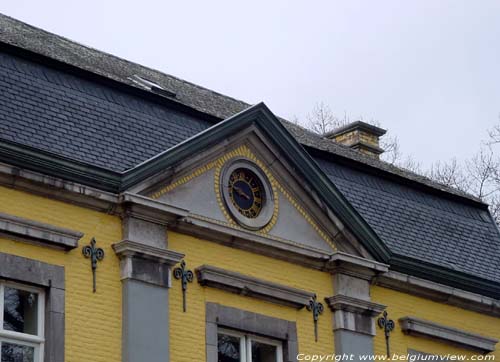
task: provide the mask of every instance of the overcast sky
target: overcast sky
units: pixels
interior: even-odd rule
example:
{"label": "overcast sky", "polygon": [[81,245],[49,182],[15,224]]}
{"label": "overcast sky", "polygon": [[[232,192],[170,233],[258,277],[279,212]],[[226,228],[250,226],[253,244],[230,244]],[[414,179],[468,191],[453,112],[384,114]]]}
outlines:
{"label": "overcast sky", "polygon": [[500,1],[439,1],[435,0],[401,1],[185,1],[47,1],[2,0],[0,4],[0,12],[93,47],[160,70],[250,103],[265,102],[275,114],[288,118],[304,119],[318,101],[326,103],[338,114],[377,120],[399,138],[403,152],[411,155],[425,166],[436,160],[463,159],[473,154],[487,134],[486,130],[499,122],[500,108]]}

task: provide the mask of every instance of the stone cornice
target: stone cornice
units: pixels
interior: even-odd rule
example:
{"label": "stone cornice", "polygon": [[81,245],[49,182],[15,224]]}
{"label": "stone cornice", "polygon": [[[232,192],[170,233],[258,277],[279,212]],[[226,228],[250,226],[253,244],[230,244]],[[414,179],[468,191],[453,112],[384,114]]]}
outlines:
{"label": "stone cornice", "polygon": [[114,252],[121,258],[138,258],[140,259],[154,261],[161,264],[166,264],[169,266],[173,266],[179,262],[185,255],[171,250],[154,247],[130,240],[123,240],[112,245]]}
{"label": "stone cornice", "polygon": [[330,255],[323,251],[295,243],[280,239],[262,235],[239,228],[235,228],[207,218],[198,215],[191,214],[179,220],[177,224],[171,226],[170,229],[233,247],[261,254],[316,269],[324,270]]}
{"label": "stone cornice", "polygon": [[30,192],[66,202],[83,206],[88,208],[105,212],[110,212],[116,207],[119,195],[79,183],[66,180],[59,177],[51,176],[24,168],[17,167],[4,163],[0,163],[0,184],[16,189]]}
{"label": "stone cornice", "polygon": [[399,319],[402,331],[406,334],[433,338],[448,342],[448,343],[461,346],[465,348],[486,353],[494,351],[496,343],[498,343],[498,339],[484,336],[459,329],[446,326],[433,322],[413,317],[407,316]]}
{"label": "stone cornice", "polygon": [[353,297],[342,295],[336,295],[334,296],[325,298],[325,301],[330,308],[334,312],[340,310],[365,315],[370,317],[374,317],[380,314],[387,306],[380,304]]}
{"label": "stone cornice", "polygon": [[336,252],[330,256],[330,258],[327,264],[327,270],[333,274],[338,273],[349,275],[359,278],[371,281],[374,276],[388,271],[389,265],[341,252]]}
{"label": "stone cornice", "polygon": [[198,281],[201,285],[229,291],[235,293],[252,297],[274,303],[293,307],[299,309],[307,305],[310,300],[314,295],[314,293],[282,285],[231,271],[208,265],[203,265],[195,269]]}
{"label": "stone cornice", "polygon": [[0,233],[14,238],[18,240],[34,242],[45,244],[54,247],[61,248],[65,250],[70,250],[78,247],[78,241],[85,235],[81,232],[59,227],[52,225],[4,213],[0,213]]}
{"label": "stone cornice", "polygon": [[445,285],[394,271],[391,271],[378,275],[374,280],[374,284],[406,293],[415,295],[459,307],[465,309],[500,317],[500,300],[455,288]]}
{"label": "stone cornice", "polygon": [[[138,203],[138,207],[133,207],[131,211],[144,219],[150,218],[156,222],[168,224],[170,228],[196,236],[203,237],[208,230],[207,239],[255,252],[282,259],[308,267],[323,270],[337,271],[346,270],[334,257],[328,262],[330,254],[303,250],[287,250],[286,244],[278,247],[264,243],[247,242],[248,235],[235,235],[233,231],[222,228],[218,225],[197,219],[186,210],[181,209],[159,202],[153,202],[142,196],[125,193],[120,195],[80,183],[3,163],[0,163],[0,185],[27,191],[66,202],[113,214],[121,214],[125,212],[124,205]],[[481,288],[475,293],[463,290],[462,284],[453,283],[443,284],[397,272],[392,271],[376,277],[375,283],[382,286],[429,298],[467,309],[500,317],[500,300],[485,296],[491,294],[486,288]],[[365,279],[373,278],[373,272],[361,273]],[[156,211],[163,208],[161,212]],[[159,217],[164,212],[164,216]]]}
{"label": "stone cornice", "polygon": [[158,224],[167,225],[178,222],[179,218],[186,217],[190,211],[180,208],[139,195],[128,193],[122,193],[119,198],[120,207],[117,211],[122,214],[130,215],[144,220],[153,222]]}

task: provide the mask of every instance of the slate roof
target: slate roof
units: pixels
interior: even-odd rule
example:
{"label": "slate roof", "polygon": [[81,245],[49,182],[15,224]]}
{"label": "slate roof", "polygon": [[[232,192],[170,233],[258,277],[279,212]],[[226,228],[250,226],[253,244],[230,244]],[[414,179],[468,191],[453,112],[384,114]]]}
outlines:
{"label": "slate roof", "polygon": [[[0,42],[34,52],[124,84],[128,87],[142,88],[128,78],[139,75],[153,81],[177,95],[171,101],[207,114],[207,118],[173,109],[153,100],[157,93],[149,99],[132,95],[123,89],[106,85],[7,53],[0,53],[0,139],[30,146],[114,171],[127,170],[211,126],[214,118],[224,119],[247,108],[248,104],[159,72],[76,43],[5,16],[0,15]],[[312,154],[326,174],[393,252],[479,276],[500,283],[500,236],[486,210],[486,206],[473,197],[362,154],[317,135],[289,122],[281,120],[289,132]]]}
{"label": "slate roof", "polygon": [[486,279],[500,282],[500,240],[499,233],[486,210],[428,193],[377,175],[360,171],[344,165],[319,158],[315,159],[330,179],[374,230],[377,234],[389,247],[393,253],[435,263],[465,273],[471,273]]}
{"label": "slate roof", "polygon": [[[176,96],[170,100],[223,120],[251,106],[244,102],[213,91],[178,78],[78,43],[22,22],[16,19],[0,14],[0,44],[2,43],[21,48],[76,67],[144,91],[144,87],[133,81],[133,76],[137,75],[154,82],[169,91],[173,92]],[[335,143],[286,120],[282,119],[283,124],[299,142],[305,146],[328,152],[384,171],[433,188],[481,202],[477,198],[452,188],[447,187],[420,175],[393,166],[385,162],[364,155],[347,147]]]}
{"label": "slate roof", "polygon": [[211,122],[201,120],[177,111],[168,109],[156,103],[130,95],[109,87],[21,59],[4,53],[0,53],[0,138],[56,153],[73,159],[116,171],[122,171],[150,158],[211,126]]}

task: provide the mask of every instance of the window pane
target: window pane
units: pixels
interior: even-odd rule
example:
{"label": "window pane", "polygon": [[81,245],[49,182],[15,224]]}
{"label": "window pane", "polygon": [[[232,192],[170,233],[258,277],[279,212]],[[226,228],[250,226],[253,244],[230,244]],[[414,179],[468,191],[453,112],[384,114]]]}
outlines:
{"label": "window pane", "polygon": [[38,295],[34,293],[5,286],[4,291],[4,317],[3,328],[8,330],[35,335],[37,335],[37,317]]}
{"label": "window pane", "polygon": [[27,346],[5,342],[1,342],[1,362],[34,362],[34,347]]}
{"label": "window pane", "polygon": [[218,334],[218,362],[240,362],[240,338],[223,334]]}
{"label": "window pane", "polygon": [[277,362],[277,347],[272,345],[265,344],[260,342],[253,341],[251,342],[252,354],[252,362]]}

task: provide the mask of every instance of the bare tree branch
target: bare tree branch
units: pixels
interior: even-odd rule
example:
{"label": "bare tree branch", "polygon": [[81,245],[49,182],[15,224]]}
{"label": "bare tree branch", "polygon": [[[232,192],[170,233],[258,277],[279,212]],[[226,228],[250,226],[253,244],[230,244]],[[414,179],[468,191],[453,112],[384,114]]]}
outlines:
{"label": "bare tree branch", "polygon": [[488,144],[492,145],[496,144],[500,144],[500,114],[499,116],[499,123],[495,126],[488,132],[490,138]]}
{"label": "bare tree branch", "polygon": [[[380,146],[386,151],[381,155],[381,159],[397,167],[419,174],[424,175],[442,184],[471,194],[481,199],[490,206],[490,211],[495,221],[500,226],[500,154],[495,148],[500,148],[500,115],[499,123],[488,132],[489,138],[479,150],[471,159],[461,163],[456,159],[447,162],[439,161],[434,163],[427,171],[423,170],[420,164],[412,156],[403,154],[398,138],[387,134],[380,140]],[[307,121],[303,126],[321,135],[343,126],[351,122],[346,113],[341,118],[337,117],[327,104],[320,101],[306,117]],[[372,119],[368,123],[380,127],[380,122]],[[301,124],[295,116],[294,123]],[[364,119],[360,116],[359,121]]]}
{"label": "bare tree branch", "polygon": [[306,116],[307,122],[306,127],[319,134],[323,135],[335,129],[343,126],[349,123],[349,121],[346,116],[342,119],[335,116],[333,112],[329,106],[323,102],[321,102],[316,104],[311,112]]}
{"label": "bare tree branch", "polygon": [[432,164],[429,170],[427,171],[426,176],[444,185],[458,189],[462,191],[467,192],[470,190],[471,182],[464,173],[464,171],[456,159],[455,158],[448,162],[438,161]]}

